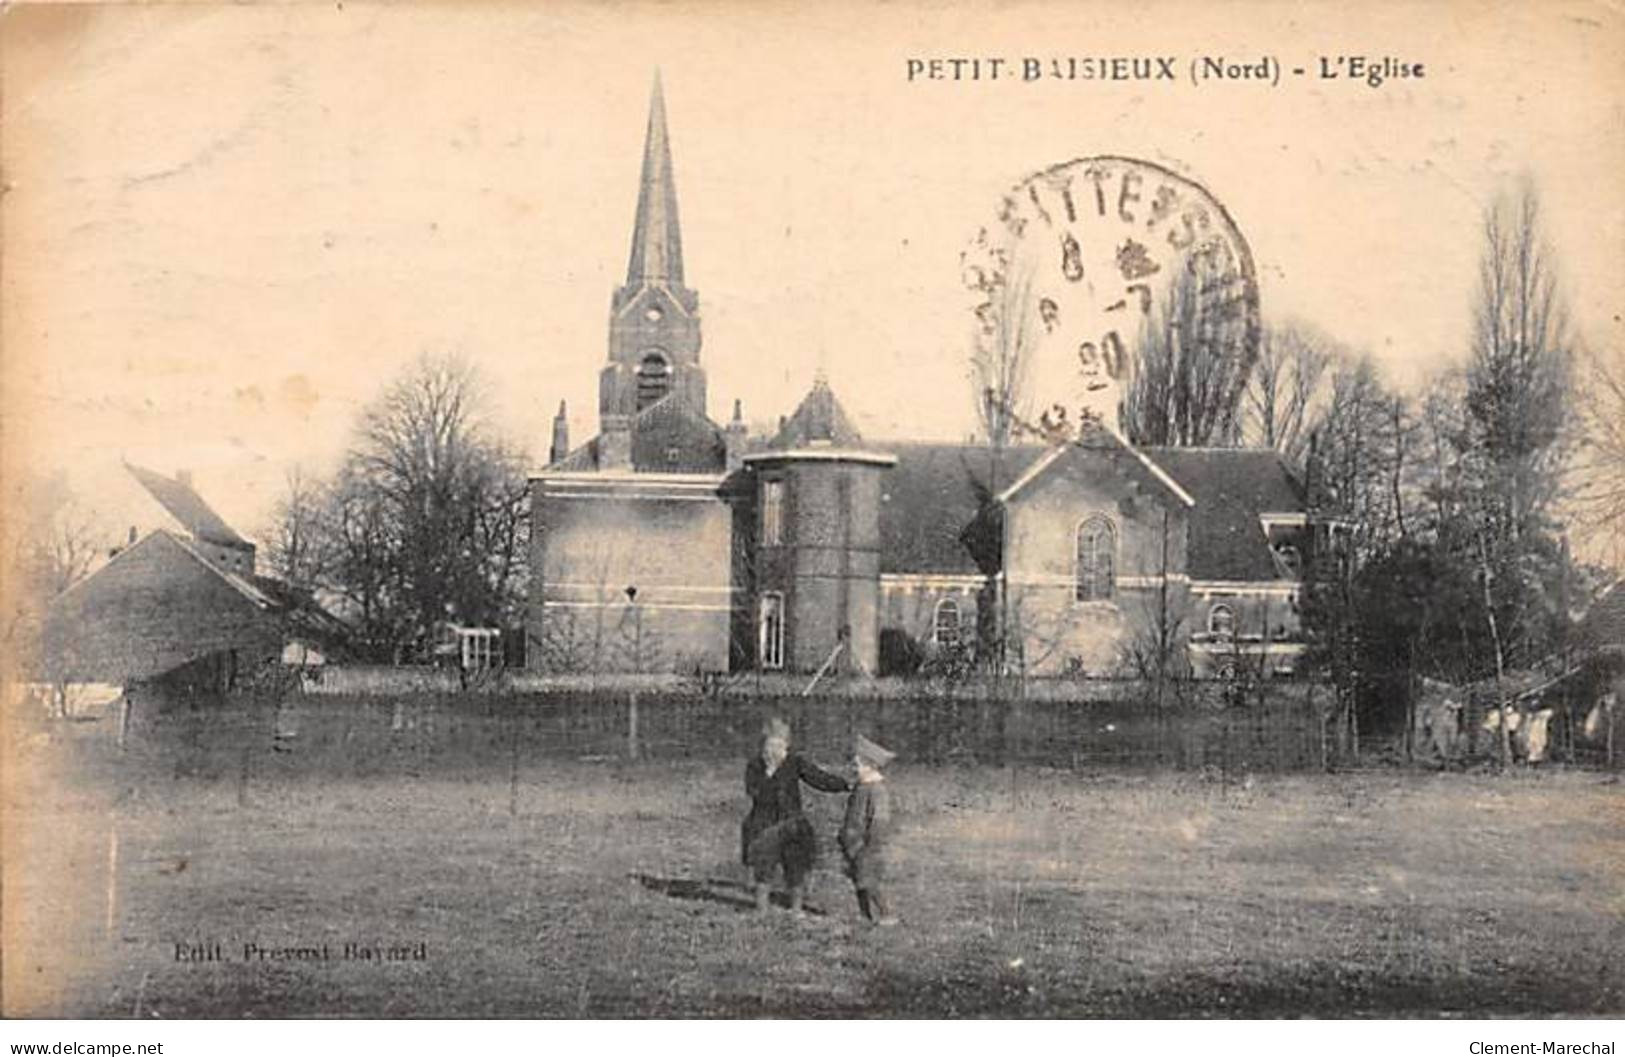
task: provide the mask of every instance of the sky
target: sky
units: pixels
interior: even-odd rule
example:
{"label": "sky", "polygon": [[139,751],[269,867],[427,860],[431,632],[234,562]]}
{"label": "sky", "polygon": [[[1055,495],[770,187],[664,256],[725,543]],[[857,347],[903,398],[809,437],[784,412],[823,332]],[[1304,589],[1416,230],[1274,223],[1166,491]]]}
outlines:
{"label": "sky", "polygon": [[[595,433],[597,371],[606,358],[609,298],[625,273],[652,74],[663,77],[689,283],[700,295],[712,418],[725,420],[736,397],[757,423],[791,412],[820,368],[868,437],[962,439],[976,428],[967,365],[971,302],[960,281],[960,253],[1009,188],[1043,167],[1094,154],[1144,158],[1197,182],[1228,211],[1253,254],[1265,322],[1302,319],[1377,360],[1397,383],[1413,387],[1464,352],[1483,208],[1522,178],[1537,186],[1578,333],[1590,347],[1618,356],[1625,339],[1625,15],[1605,4],[1310,4],[828,5],[812,11],[721,2],[701,5],[403,4],[11,6],[0,17],[0,255],[0,357],[7,473],[63,470],[89,484],[125,459],[166,472],[188,468],[206,497],[243,533],[260,530],[291,465],[322,473],[338,461],[357,413],[422,352],[457,352],[485,375],[494,424],[542,459],[558,401],[567,401],[575,442]],[[1174,82],[1012,78],[1021,58],[1173,57]],[[1323,55],[1422,62],[1425,75],[1378,85],[1316,77]],[[1005,57],[1001,80],[908,80],[909,59]],[[1199,56],[1282,66],[1281,84],[1189,79]]]}

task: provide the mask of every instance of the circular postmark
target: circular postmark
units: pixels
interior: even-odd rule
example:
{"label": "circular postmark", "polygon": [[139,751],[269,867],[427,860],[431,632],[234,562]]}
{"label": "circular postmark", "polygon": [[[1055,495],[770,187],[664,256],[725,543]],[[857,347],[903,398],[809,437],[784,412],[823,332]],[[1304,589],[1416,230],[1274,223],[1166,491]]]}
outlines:
{"label": "circular postmark", "polygon": [[1093,416],[1118,426],[1121,403],[1147,355],[1182,359],[1239,355],[1250,364],[1260,340],[1258,289],[1250,249],[1228,212],[1199,184],[1160,165],[1127,157],[1097,156],[1056,165],[1024,178],[1002,198],[996,224],[979,232],[965,258],[967,285],[982,297],[976,315],[996,354],[1019,356],[1037,405],[1049,422]]}

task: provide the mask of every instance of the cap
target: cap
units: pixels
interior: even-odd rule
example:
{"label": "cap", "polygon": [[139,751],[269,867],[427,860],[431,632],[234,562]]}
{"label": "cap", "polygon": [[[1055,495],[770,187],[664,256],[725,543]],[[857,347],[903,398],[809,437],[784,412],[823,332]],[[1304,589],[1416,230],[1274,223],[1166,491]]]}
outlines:
{"label": "cap", "polygon": [[895,754],[862,735],[858,735],[855,740],[854,753],[857,758],[875,768],[882,768],[895,758]]}

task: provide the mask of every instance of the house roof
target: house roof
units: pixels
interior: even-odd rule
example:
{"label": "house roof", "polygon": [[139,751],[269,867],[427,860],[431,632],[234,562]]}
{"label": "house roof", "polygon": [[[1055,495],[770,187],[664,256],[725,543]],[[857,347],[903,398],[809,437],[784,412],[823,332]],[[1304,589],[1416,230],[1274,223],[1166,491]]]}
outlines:
{"label": "house roof", "polygon": [[322,608],[309,593],[295,588],[280,579],[255,574],[244,575],[222,567],[196,548],[186,539],[165,530],[156,530],[112,559],[114,563],[126,554],[158,537],[162,537],[179,547],[187,555],[216,575],[258,609],[286,620],[292,629],[319,639],[328,646],[340,643],[348,636],[348,625]]}
{"label": "house roof", "polygon": [[998,500],[1005,503],[1032,484],[1069,455],[1081,450],[1108,451],[1125,459],[1132,472],[1149,480],[1185,506],[1194,506],[1194,498],[1159,466],[1115,431],[1097,427],[1088,431],[1072,443],[1055,445],[998,494]]}
{"label": "house roof", "polygon": [[101,569],[53,599],[45,624],[45,649],[60,670],[75,677],[121,682],[158,675],[207,655],[229,649],[280,646],[290,635],[313,641],[326,650],[343,645],[348,629],[307,595],[271,578],[238,574],[214,562],[186,536],[160,528],[121,551]]}
{"label": "house roof", "polygon": [[1600,649],[1625,651],[1625,579],[1614,584],[1588,609],[1579,626],[1579,636],[1587,646]]}
{"label": "house roof", "polygon": [[1195,580],[1275,580],[1279,573],[1259,516],[1265,513],[1299,512],[1305,509],[1305,489],[1275,451],[1266,449],[1146,447],[1141,453],[1161,467],[1196,500],[1190,526],[1189,575]]}
{"label": "house roof", "polygon": [[[1304,508],[1304,488],[1273,451],[1253,449],[1146,449],[1128,449],[1137,459],[1125,464],[1145,473],[1192,510],[1189,575],[1197,580],[1266,581],[1278,579],[1277,566],[1259,517],[1266,513],[1301,512]],[[964,538],[990,497],[994,477],[988,447],[974,444],[897,443],[873,446],[896,455],[898,464],[883,477],[881,513],[882,574],[978,574],[979,568]],[[1003,449],[998,476],[1001,496],[1010,497],[1071,449],[1025,445]]]}
{"label": "house roof", "polygon": [[[874,446],[897,457],[897,464],[882,477],[881,521],[881,574],[978,574],[978,565],[961,537],[990,499],[994,482],[992,452],[983,444],[893,443]],[[1016,446],[1003,449],[998,466],[998,484],[1017,478],[1049,451],[1043,446]]]}
{"label": "house roof", "polygon": [[256,575],[250,578],[251,586],[269,599],[273,607],[288,625],[292,633],[310,640],[331,654],[336,648],[341,649],[350,637],[351,629],[345,622],[322,607],[310,592],[299,589],[279,579]]}
{"label": "house roof", "polygon": [[205,541],[231,546],[248,547],[248,543],[239,535],[184,481],[170,478],[136,465],[126,463],[125,468],[160,505],[191,535]]}

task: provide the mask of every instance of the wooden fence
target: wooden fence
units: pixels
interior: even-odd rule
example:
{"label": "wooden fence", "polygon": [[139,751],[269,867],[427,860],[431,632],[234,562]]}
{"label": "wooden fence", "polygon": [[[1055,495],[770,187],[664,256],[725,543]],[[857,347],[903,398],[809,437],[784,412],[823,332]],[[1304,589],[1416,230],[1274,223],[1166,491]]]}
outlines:
{"label": "wooden fence", "polygon": [[150,764],[166,774],[225,777],[246,769],[260,775],[420,775],[476,773],[523,760],[740,760],[753,751],[766,716],[780,714],[792,723],[798,748],[833,766],[844,766],[859,732],[892,748],[904,766],[1017,765],[1070,769],[1121,768],[1275,772],[1324,770],[1354,759],[1326,689],[1308,684],[1277,683],[1234,702],[1212,693],[1173,695],[1159,708],[1134,691],[1076,701],[976,698],[939,695],[822,698],[611,690],[537,693],[289,694],[166,701],[139,698],[127,721],[120,753],[132,765]]}

